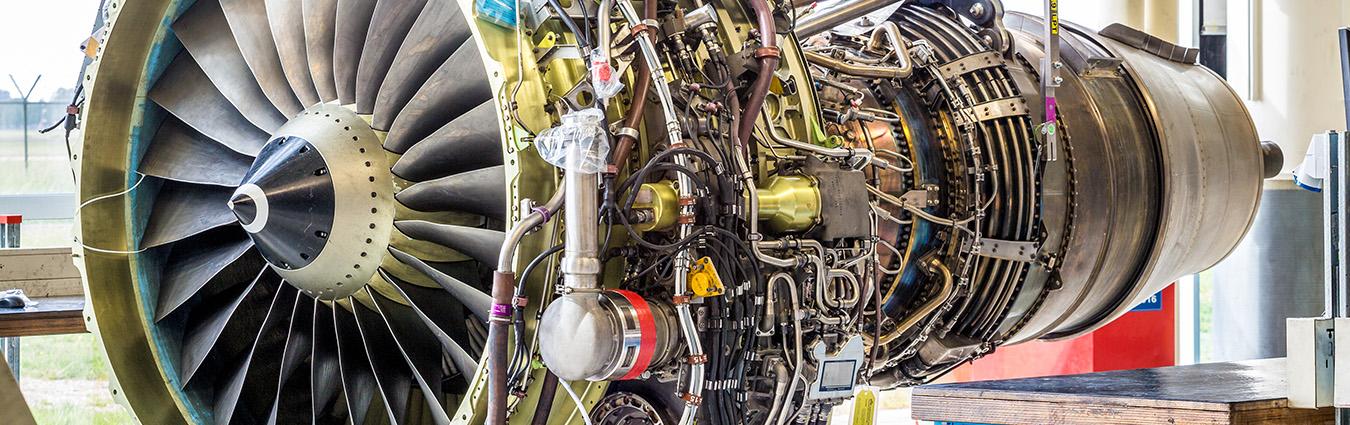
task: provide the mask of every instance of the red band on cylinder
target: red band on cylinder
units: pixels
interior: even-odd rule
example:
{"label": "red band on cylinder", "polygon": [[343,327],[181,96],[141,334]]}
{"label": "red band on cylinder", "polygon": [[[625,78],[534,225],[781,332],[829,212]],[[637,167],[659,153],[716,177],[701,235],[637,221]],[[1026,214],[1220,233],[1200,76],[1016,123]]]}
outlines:
{"label": "red band on cylinder", "polygon": [[643,298],[634,292],[623,290],[612,290],[623,296],[633,305],[636,312],[640,334],[640,342],[638,354],[633,366],[627,374],[619,378],[619,380],[635,379],[645,372],[654,356],[656,331],[656,324],[649,305]]}

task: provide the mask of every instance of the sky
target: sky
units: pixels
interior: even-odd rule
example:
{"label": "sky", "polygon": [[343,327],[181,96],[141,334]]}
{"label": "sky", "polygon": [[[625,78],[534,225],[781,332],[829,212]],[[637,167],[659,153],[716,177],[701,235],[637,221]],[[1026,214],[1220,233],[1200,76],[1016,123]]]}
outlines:
{"label": "sky", "polygon": [[[84,55],[79,46],[90,35],[100,0],[0,0],[0,40],[5,40],[0,46],[0,89],[18,98],[15,88],[8,78],[11,73],[25,92],[39,74],[43,76],[29,100],[45,100],[60,87],[74,88]],[[56,99],[67,103],[70,99]]]}

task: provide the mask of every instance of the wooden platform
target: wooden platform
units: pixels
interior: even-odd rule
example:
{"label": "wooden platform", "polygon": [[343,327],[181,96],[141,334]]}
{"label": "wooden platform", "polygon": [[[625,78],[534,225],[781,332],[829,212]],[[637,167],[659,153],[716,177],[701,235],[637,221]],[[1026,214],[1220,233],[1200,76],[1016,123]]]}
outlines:
{"label": "wooden platform", "polygon": [[1334,423],[1334,409],[1308,410],[1287,408],[1284,358],[1242,362],[1218,363],[1049,377],[920,386],[913,390],[912,415],[914,419],[938,422],[1009,425],[1038,424],[1328,424]]}
{"label": "wooden platform", "polygon": [[0,249],[0,290],[19,288],[37,304],[24,308],[0,308],[0,337],[49,335],[87,332],[83,313],[85,302],[80,275],[73,263],[70,248],[15,248],[11,249]]}

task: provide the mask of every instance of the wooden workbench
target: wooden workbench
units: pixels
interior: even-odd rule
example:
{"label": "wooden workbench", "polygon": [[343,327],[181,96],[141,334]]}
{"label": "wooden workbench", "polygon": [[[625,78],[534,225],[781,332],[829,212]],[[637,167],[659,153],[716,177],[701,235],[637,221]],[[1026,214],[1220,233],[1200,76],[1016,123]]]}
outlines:
{"label": "wooden workbench", "polygon": [[80,275],[73,263],[70,248],[11,248],[0,250],[0,290],[19,288],[37,304],[23,308],[0,308],[0,337],[28,336],[79,333],[87,332],[84,311],[85,301]]}
{"label": "wooden workbench", "polygon": [[921,386],[914,389],[912,399],[912,415],[914,419],[938,422],[1009,425],[1040,424],[1333,424],[1334,409],[1291,409],[1287,407],[1284,358],[1241,362],[1217,363],[1149,369],[1143,369],[1048,377]]}

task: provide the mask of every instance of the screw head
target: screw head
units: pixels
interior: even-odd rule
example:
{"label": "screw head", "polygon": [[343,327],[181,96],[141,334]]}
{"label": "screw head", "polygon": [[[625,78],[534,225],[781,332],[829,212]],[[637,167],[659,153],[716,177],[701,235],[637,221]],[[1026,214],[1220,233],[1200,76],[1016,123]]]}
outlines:
{"label": "screw head", "polygon": [[970,7],[969,12],[972,17],[978,19],[983,18],[986,10],[983,3],[975,3]]}

